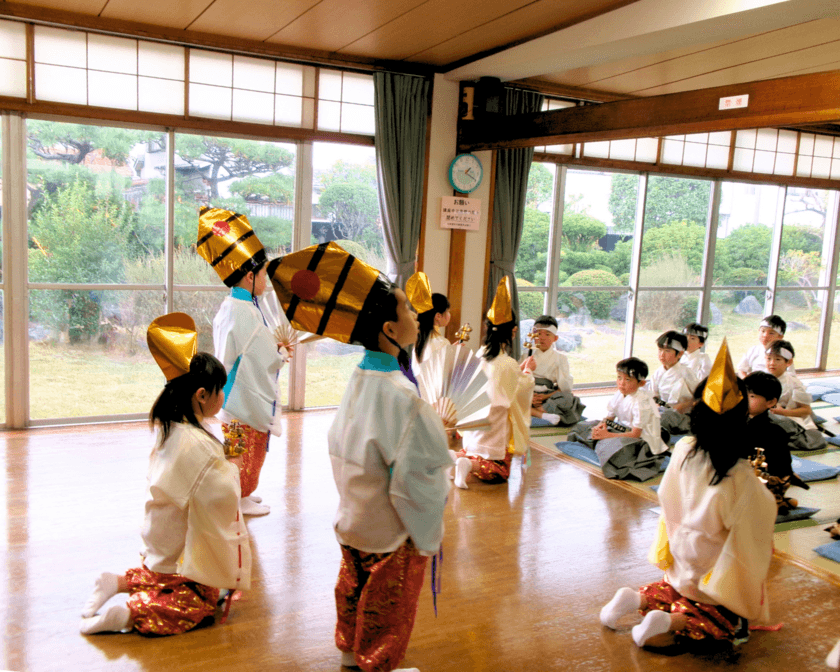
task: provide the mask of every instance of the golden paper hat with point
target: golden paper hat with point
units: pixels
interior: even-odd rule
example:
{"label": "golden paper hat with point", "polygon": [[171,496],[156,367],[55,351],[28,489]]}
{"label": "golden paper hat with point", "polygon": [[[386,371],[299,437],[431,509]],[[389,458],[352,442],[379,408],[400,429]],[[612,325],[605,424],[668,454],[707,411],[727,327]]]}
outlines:
{"label": "golden paper hat with point", "polygon": [[233,287],[248,273],[267,261],[265,250],[250,225],[245,215],[217,208],[202,207],[199,214],[198,238],[196,250],[216,271],[223,282],[229,287]]}
{"label": "golden paper hat with point", "polygon": [[419,315],[434,308],[430,283],[426,274],[422,271],[418,271],[409,278],[406,283],[406,294],[409,301]]}
{"label": "golden paper hat with point", "polygon": [[350,254],[334,242],[330,241],[274,259],[268,264],[268,275],[279,301],[291,324],[298,329],[331,338],[344,343],[361,343],[364,330],[386,296],[391,294],[393,286],[378,270]]}
{"label": "golden paper hat with point", "polygon": [[742,401],[743,397],[738,385],[738,379],[730,356],[726,340],[725,338],[718,352],[711,370],[708,376],[702,399],[710,408],[719,414],[729,411]]}
{"label": "golden paper hat with point", "polygon": [[147,342],[150,351],[168,381],[172,380],[189,372],[190,363],[197,350],[197,334],[194,321],[188,314],[175,312],[156,318],[149,326],[147,332]]}
{"label": "golden paper hat with point", "polygon": [[512,302],[512,296],[510,280],[510,276],[505,276],[499,283],[491,306],[486,315],[491,324],[498,326],[513,321]]}

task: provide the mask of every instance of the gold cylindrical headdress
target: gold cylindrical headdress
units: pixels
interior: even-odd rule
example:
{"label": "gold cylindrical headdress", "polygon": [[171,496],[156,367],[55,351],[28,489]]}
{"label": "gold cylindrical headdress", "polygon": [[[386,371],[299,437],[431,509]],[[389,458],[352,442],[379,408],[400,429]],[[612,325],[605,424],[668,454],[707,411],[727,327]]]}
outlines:
{"label": "gold cylindrical headdress", "polygon": [[248,273],[267,260],[265,250],[250,225],[245,215],[222,209],[205,207],[200,209],[197,245],[197,251],[216,271],[227,287],[233,287]]}
{"label": "gold cylindrical headdress", "polygon": [[720,414],[727,412],[736,406],[744,398],[738,386],[738,380],[725,338],[718,352],[707,380],[702,399],[711,409]]}
{"label": "gold cylindrical headdress", "polygon": [[290,322],[295,328],[347,343],[359,343],[370,316],[378,307],[385,296],[390,294],[392,285],[379,271],[350,254],[334,242],[330,241],[295,252],[273,260],[269,263],[268,274],[278,298]]}
{"label": "gold cylindrical headdress", "polygon": [[426,274],[422,271],[418,271],[409,278],[406,283],[406,294],[409,301],[419,315],[434,308],[431,289],[429,280]]}
{"label": "gold cylindrical headdress", "polygon": [[510,276],[505,276],[498,284],[496,292],[491,306],[486,315],[487,319],[496,326],[513,321],[512,304],[512,294],[510,280]]}
{"label": "gold cylindrical headdress", "polygon": [[189,372],[190,363],[197,350],[197,334],[195,324],[192,318],[184,313],[171,313],[155,319],[147,329],[147,342],[150,351],[168,381],[172,380]]}

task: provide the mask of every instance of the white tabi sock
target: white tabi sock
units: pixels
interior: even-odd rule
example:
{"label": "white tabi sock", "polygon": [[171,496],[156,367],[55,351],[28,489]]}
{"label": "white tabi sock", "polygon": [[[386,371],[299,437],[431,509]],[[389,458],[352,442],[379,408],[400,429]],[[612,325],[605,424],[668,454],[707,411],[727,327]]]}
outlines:
{"label": "white tabi sock", "polygon": [[459,488],[464,489],[468,489],[466,482],[466,480],[471,470],[472,464],[470,459],[465,457],[459,457],[456,462],[455,467],[455,472],[454,485]]}
{"label": "white tabi sock", "polygon": [[111,598],[118,593],[118,575],[104,571],[95,581],[95,589],[83,608],[82,617],[87,618],[94,616],[101,606]]}
{"label": "white tabi sock", "polygon": [[560,415],[543,412],[542,419],[547,421],[554,425],[558,425],[561,420]]}
{"label": "white tabi sock", "polygon": [[93,634],[103,632],[117,632],[130,630],[131,620],[131,612],[126,604],[117,604],[110,607],[103,613],[97,616],[82,619],[80,630],[81,634]]}
{"label": "white tabi sock", "polygon": [[647,614],[642,622],[632,628],[632,634],[634,641],[638,647],[644,647],[646,643],[653,637],[669,632],[671,628],[671,614],[660,610],[653,610],[647,613]]}
{"label": "white tabi sock", "polygon": [[458,453],[452,450],[448,450],[449,453],[454,463],[446,469],[449,479],[453,479],[455,475],[455,464],[458,459]]}
{"label": "white tabi sock", "polygon": [[358,669],[358,666],[355,661],[355,657],[354,652],[345,652],[341,651],[341,663],[343,667]]}
{"label": "white tabi sock", "polygon": [[240,500],[240,506],[242,514],[248,516],[260,516],[267,515],[270,511],[270,507],[266,505],[260,504],[255,502],[246,496]]}
{"label": "white tabi sock", "polygon": [[258,504],[262,502],[262,498],[260,496],[252,494],[246,498],[253,502]]}
{"label": "white tabi sock", "polygon": [[614,629],[619,618],[623,616],[639,609],[641,605],[641,596],[638,592],[627,587],[623,587],[618,590],[610,602],[601,609],[600,616],[601,623],[605,626]]}
{"label": "white tabi sock", "polygon": [[840,639],[838,641],[828,655],[825,660],[826,665],[833,669],[840,669]]}

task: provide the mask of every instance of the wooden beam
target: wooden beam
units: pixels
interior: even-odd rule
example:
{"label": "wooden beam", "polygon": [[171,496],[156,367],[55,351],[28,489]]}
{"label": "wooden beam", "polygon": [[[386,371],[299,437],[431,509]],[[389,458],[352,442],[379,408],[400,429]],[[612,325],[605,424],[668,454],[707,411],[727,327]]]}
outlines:
{"label": "wooden beam", "polygon": [[528,78],[507,82],[506,86],[519,89],[535,91],[544,94],[549,97],[570,99],[576,101],[583,101],[595,103],[602,103],[633,99],[639,97],[626,94],[613,93],[601,90],[567,85],[535,78]]}
{"label": "wooden beam", "polygon": [[[502,124],[498,119],[461,123],[458,151],[471,151],[643,137],[652,137],[740,129],[815,124],[840,120],[840,71],[832,71],[628,100],[507,117]],[[749,95],[749,103],[747,108],[719,110],[719,102],[722,97]]]}

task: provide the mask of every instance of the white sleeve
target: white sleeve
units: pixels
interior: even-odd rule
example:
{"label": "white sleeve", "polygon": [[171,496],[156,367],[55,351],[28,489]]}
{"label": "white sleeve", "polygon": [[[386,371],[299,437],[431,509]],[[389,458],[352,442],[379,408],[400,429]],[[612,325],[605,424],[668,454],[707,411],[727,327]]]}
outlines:
{"label": "white sleeve", "polygon": [[564,392],[571,392],[573,387],[573,378],[570,372],[568,360],[561,352],[558,361],[558,379],[557,384],[559,389]]}

